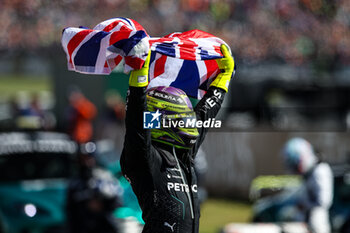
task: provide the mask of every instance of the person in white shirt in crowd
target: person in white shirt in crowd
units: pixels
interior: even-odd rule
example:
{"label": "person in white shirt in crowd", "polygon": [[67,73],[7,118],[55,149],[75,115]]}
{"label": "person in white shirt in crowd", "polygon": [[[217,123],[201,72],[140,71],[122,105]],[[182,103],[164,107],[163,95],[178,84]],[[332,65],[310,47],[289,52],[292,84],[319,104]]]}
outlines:
{"label": "person in white shirt in crowd", "polygon": [[291,138],[285,145],[283,151],[283,155],[285,163],[292,172],[303,176],[304,186],[306,193],[297,203],[299,208],[306,213],[306,218],[305,220],[308,224],[312,232],[317,233],[330,233],[331,229],[329,217],[329,209],[332,204],[333,198],[333,174],[328,163],[323,162],[317,157],[311,144],[303,138]]}

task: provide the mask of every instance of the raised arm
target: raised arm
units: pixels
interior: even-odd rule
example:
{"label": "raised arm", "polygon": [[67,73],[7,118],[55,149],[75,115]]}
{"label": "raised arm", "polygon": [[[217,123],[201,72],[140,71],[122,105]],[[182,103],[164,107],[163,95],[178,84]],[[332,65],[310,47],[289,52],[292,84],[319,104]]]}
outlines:
{"label": "raised arm", "polygon": [[[196,105],[195,109],[196,115],[198,120],[204,121],[208,119],[215,118],[219,110],[224,99],[225,94],[228,90],[229,83],[234,73],[234,69],[235,65],[234,60],[229,50],[225,45],[221,45],[221,50],[225,58],[218,59],[216,60],[221,71],[221,72],[215,79],[211,84],[209,89],[200,102]],[[208,130],[208,128],[202,128],[204,127],[198,129],[199,133],[199,137],[196,144],[194,148],[194,153],[195,155],[199,147],[203,141]]]}
{"label": "raised arm", "polygon": [[150,130],[144,129],[143,126],[143,115],[144,111],[147,111],[146,92],[146,88],[148,84],[148,74],[149,68],[150,52],[143,66],[140,70],[136,70],[132,71],[129,80],[129,88],[127,96],[126,113],[126,117],[125,121],[126,125],[126,130],[123,153],[127,153],[125,157],[132,159],[139,156],[146,156],[149,150],[150,144],[151,143]]}

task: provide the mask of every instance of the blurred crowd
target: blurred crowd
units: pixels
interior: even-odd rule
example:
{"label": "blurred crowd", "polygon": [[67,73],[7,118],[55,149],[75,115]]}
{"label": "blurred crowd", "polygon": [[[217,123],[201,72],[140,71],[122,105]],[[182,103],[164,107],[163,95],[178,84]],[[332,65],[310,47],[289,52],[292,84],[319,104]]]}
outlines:
{"label": "blurred crowd", "polygon": [[34,92],[24,91],[20,91],[16,92],[4,101],[0,102],[0,131],[23,130],[46,130],[50,131],[55,130],[63,131],[70,135],[73,140],[79,143],[85,143],[94,140],[107,138],[114,141],[118,148],[122,146],[124,131],[123,127],[125,115],[125,105],[124,101],[118,92],[112,89],[107,91],[105,95],[104,103],[100,110],[87,98],[79,87],[75,86],[69,86],[67,91],[66,102],[63,116],[64,128],[60,128],[57,124],[57,115],[54,111],[55,105],[55,98],[50,91],[38,91]]}
{"label": "blurred crowd", "polygon": [[229,43],[238,61],[248,64],[253,64],[265,62],[284,63],[298,66],[302,64],[325,67],[329,71],[345,66],[350,64],[350,2],[346,0],[286,0],[282,1],[272,0],[181,0],[177,1],[163,0],[93,0],[89,1],[77,0],[52,1],[34,0],[5,0],[0,2],[0,25],[2,29],[0,33],[0,50],[7,50],[40,49],[60,43],[62,29],[69,26],[82,26],[92,27],[104,20],[117,16],[127,17],[137,20],[151,36],[162,36],[175,31],[184,31],[196,28],[207,31],[222,38]]}
{"label": "blurred crowd", "polygon": [[19,91],[10,96],[7,100],[3,99],[0,103],[0,131],[12,130],[19,129],[34,129],[51,130],[55,128],[56,124],[56,117],[53,112],[54,103],[54,99],[51,92],[45,91],[34,92],[24,91]]}

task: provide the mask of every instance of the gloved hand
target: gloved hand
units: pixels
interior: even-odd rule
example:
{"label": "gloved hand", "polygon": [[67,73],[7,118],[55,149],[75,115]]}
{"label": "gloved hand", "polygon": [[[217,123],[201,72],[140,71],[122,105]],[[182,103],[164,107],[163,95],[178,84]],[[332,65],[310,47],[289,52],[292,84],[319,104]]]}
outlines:
{"label": "gloved hand", "polygon": [[149,65],[151,52],[150,50],[142,68],[138,70],[135,70],[131,71],[131,74],[129,80],[129,86],[136,87],[145,87],[147,86],[149,82],[148,77],[149,69]]}
{"label": "gloved hand", "polygon": [[224,56],[224,58],[216,59],[216,61],[218,65],[221,72],[210,85],[211,86],[217,87],[222,89],[226,91],[227,93],[228,89],[229,83],[233,75],[234,65],[234,60],[227,46],[223,44],[220,47],[222,52]]}

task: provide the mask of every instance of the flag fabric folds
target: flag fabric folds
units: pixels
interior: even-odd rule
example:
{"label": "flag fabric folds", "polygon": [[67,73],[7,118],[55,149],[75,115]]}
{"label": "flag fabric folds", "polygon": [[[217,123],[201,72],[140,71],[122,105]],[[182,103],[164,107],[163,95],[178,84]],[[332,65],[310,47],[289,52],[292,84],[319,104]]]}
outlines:
{"label": "flag fabric folds", "polygon": [[220,50],[220,44],[227,44],[221,39],[203,31],[197,30],[193,30],[181,33],[173,33],[160,38],[150,37],[142,26],[134,20],[120,17],[104,21],[92,28],[94,29],[69,27],[64,29],[62,37],[62,46],[67,55],[68,69],[81,73],[92,74],[103,74],[108,75],[120,62],[124,61],[124,72],[127,73],[132,70],[141,68],[147,56],[149,50],[151,50],[150,72],[149,70],[150,81],[149,88],[162,85],[169,86],[173,86],[182,89],[191,97],[200,99],[205,93],[211,82],[220,71],[216,63],[215,59],[224,57]]}

